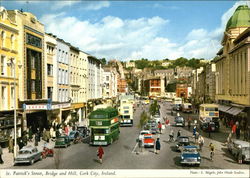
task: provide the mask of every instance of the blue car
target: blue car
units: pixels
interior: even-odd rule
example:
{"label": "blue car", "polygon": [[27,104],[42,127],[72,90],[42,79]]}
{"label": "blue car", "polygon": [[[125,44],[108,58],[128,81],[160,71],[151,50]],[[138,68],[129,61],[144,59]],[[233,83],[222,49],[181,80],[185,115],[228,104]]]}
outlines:
{"label": "blue car", "polygon": [[78,138],[80,135],[81,134],[77,131],[71,131],[69,134],[69,140],[72,141],[75,139],[75,134],[78,134]]}
{"label": "blue car", "polygon": [[184,165],[195,165],[199,166],[201,162],[200,152],[199,154],[197,146],[190,145],[188,146],[184,146],[181,154],[181,164]]}

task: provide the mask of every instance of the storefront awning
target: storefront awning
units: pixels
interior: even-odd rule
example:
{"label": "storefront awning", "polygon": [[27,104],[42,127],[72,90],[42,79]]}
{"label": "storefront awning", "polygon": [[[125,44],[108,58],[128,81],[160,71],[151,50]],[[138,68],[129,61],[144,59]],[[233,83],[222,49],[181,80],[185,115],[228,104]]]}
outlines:
{"label": "storefront awning", "polygon": [[237,115],[245,109],[243,108],[233,107],[231,108],[227,111],[229,114],[236,116],[234,115]]}
{"label": "storefront awning", "polygon": [[225,112],[229,112],[228,111],[231,107],[232,106],[220,105],[219,106],[219,111]]}

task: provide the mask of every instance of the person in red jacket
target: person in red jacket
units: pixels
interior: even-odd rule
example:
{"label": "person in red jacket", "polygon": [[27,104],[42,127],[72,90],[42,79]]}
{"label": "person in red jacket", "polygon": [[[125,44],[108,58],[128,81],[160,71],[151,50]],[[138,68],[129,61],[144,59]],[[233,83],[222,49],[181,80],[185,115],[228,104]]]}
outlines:
{"label": "person in red jacket", "polygon": [[97,152],[97,155],[99,159],[99,161],[102,165],[102,158],[104,154],[104,151],[101,145],[100,145]]}
{"label": "person in red jacket", "polygon": [[158,127],[160,135],[162,132],[162,126],[161,122],[158,122]]}

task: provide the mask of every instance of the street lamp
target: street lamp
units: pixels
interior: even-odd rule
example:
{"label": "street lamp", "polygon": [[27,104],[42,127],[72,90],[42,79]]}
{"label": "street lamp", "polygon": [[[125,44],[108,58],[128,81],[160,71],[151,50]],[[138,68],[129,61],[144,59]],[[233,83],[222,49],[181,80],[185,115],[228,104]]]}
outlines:
{"label": "street lamp", "polygon": [[[11,67],[11,70],[13,70],[14,76],[14,158],[16,158],[17,152],[17,126],[16,128],[17,124],[17,118],[16,103],[16,65],[14,60],[15,60],[14,58],[10,58],[7,64],[7,65]],[[20,64],[18,64],[18,67],[20,68],[23,66]],[[14,67],[14,71],[13,69]]]}

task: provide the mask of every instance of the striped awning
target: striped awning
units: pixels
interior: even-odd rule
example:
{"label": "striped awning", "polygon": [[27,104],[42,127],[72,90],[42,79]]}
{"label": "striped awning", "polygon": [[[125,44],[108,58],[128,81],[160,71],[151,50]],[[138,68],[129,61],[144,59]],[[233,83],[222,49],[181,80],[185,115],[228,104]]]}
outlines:
{"label": "striped awning", "polygon": [[226,112],[233,106],[220,105],[219,106],[219,111]]}
{"label": "striped awning", "polygon": [[245,109],[246,108],[232,107],[226,112],[228,113],[235,116],[236,115],[237,115]]}

